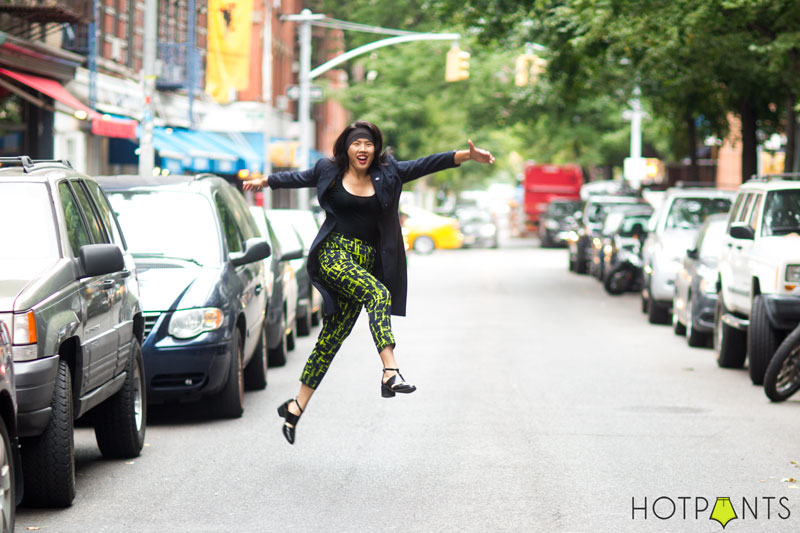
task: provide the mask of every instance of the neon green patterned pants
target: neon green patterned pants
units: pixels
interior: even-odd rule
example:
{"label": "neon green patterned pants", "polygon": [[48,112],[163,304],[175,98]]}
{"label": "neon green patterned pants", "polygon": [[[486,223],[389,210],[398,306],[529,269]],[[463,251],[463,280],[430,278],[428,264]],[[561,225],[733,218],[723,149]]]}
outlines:
{"label": "neon green patterned pants", "polygon": [[391,327],[391,296],[388,290],[371,272],[375,262],[376,249],[362,240],[333,232],[326,239],[319,252],[321,278],[336,299],[337,309],[334,314],[325,318],[316,344],[304,368],[300,381],[313,389],[317,388],[335,355],[353,328],[362,308],[366,307],[372,337],[379,353],[388,346],[394,346],[395,342]]}

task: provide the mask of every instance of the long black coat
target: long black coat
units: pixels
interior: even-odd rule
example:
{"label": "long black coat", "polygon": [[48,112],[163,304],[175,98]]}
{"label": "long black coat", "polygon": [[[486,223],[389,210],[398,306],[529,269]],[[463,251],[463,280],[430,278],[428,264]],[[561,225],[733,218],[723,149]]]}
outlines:
{"label": "long black coat", "polygon": [[[403,184],[434,172],[458,166],[454,162],[455,151],[434,154],[413,161],[398,161],[387,155],[386,162],[370,172],[373,185],[381,205],[379,220],[379,230],[380,240],[375,272],[376,276],[390,291],[392,298],[391,313],[395,315],[406,316],[407,278],[405,252],[398,213],[400,196]],[[336,309],[335,299],[320,278],[318,253],[319,247],[335,226],[336,219],[328,199],[328,190],[339,172],[335,163],[328,159],[320,159],[313,168],[303,171],[287,171],[271,174],[268,179],[268,186],[274,189],[316,187],[319,204],[326,214],[326,218],[310,249],[307,267],[313,284],[323,296],[325,315],[333,314]]]}

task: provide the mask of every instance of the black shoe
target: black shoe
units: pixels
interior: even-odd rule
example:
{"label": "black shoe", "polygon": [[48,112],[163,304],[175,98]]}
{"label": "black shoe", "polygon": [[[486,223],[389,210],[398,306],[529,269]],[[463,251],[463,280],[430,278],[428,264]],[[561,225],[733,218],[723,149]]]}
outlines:
{"label": "black shoe", "polygon": [[398,372],[386,381],[381,383],[381,391],[382,397],[387,398],[394,397],[396,393],[403,393],[407,394],[415,391],[416,387],[406,382],[397,368],[383,368],[384,372],[389,371],[393,371]]}
{"label": "black shoe", "polygon": [[[282,428],[284,436],[289,443],[290,444],[294,444],[296,426],[303,411],[296,399],[288,400],[278,408],[278,414],[286,420]],[[297,408],[301,411],[301,415],[295,415],[288,410],[288,407],[291,402],[295,402]]]}

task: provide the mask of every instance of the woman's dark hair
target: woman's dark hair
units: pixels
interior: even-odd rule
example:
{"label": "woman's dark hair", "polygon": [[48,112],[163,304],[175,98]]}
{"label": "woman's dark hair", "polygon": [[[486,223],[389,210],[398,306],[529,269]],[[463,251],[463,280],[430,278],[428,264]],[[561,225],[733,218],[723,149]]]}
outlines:
{"label": "woman's dark hair", "polygon": [[346,143],[349,134],[354,130],[358,128],[365,128],[370,131],[374,141],[375,155],[370,170],[372,170],[378,166],[385,163],[387,154],[383,149],[383,142],[382,135],[379,128],[374,124],[367,121],[360,120],[350,124],[343,130],[334,143],[333,152],[333,161],[339,169],[340,173],[344,173],[347,169],[349,165],[347,151],[349,147]]}

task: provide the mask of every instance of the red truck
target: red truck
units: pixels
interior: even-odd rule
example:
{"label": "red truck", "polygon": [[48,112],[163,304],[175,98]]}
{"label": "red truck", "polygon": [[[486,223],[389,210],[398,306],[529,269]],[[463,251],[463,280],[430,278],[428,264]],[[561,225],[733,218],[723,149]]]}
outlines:
{"label": "red truck", "polygon": [[583,183],[583,175],[580,166],[572,164],[560,165],[527,163],[524,169],[524,196],[525,228],[529,233],[537,230],[540,216],[546,209],[549,202],[554,199],[580,200],[580,189]]}

